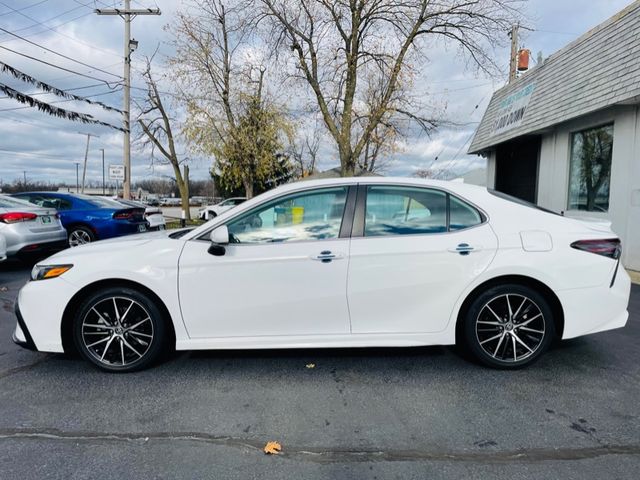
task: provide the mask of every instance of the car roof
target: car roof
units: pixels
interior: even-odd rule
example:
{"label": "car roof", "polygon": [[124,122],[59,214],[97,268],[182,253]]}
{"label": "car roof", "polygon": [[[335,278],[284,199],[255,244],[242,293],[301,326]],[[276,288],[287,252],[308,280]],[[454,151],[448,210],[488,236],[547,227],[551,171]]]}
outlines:
{"label": "car roof", "polygon": [[425,179],[412,177],[375,177],[347,177],[327,179],[307,180],[302,180],[286,184],[278,187],[271,191],[276,191],[283,192],[297,190],[303,187],[313,187],[347,185],[359,184],[372,185],[380,184],[387,185],[393,184],[398,185],[428,187],[438,188],[460,193],[467,192],[478,193],[480,190],[486,192],[486,187],[479,186],[456,181],[444,180]]}
{"label": "car roof", "polygon": [[[488,192],[487,188],[462,182],[426,179],[407,177],[342,177],[340,178],[309,180],[302,180],[282,185],[250,199],[235,208],[220,214],[217,219],[225,218],[229,215],[234,215],[250,209],[258,204],[279,196],[303,190],[334,186],[365,185],[378,185],[431,188],[437,188],[460,196],[478,207],[484,211],[483,205],[488,197],[492,197]],[[185,240],[196,238],[209,228],[205,223],[184,236]],[[505,202],[495,197],[494,201]]]}

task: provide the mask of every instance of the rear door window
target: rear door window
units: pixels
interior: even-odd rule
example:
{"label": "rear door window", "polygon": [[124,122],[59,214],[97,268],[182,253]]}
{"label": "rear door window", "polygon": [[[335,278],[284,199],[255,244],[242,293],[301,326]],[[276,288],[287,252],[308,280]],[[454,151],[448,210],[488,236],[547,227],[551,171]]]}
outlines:
{"label": "rear door window", "polygon": [[367,190],[364,237],[399,235],[439,233],[447,232],[447,193],[433,189],[386,186],[370,186]]}
{"label": "rear door window", "polygon": [[449,230],[452,231],[468,228],[482,223],[483,219],[480,213],[477,209],[456,197],[450,196],[450,221]]}

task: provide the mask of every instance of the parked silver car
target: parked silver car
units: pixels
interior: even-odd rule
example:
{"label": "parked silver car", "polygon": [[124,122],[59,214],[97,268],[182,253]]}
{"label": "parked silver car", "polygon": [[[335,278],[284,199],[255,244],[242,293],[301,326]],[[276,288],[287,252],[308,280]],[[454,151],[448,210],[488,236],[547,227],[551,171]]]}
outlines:
{"label": "parked silver car", "polygon": [[6,260],[6,242],[3,235],[1,233],[0,235],[0,262]]}
{"label": "parked silver car", "polygon": [[59,215],[55,209],[38,207],[28,202],[0,194],[0,232],[6,243],[6,253],[7,257],[47,253],[67,248],[67,233],[60,221]]}

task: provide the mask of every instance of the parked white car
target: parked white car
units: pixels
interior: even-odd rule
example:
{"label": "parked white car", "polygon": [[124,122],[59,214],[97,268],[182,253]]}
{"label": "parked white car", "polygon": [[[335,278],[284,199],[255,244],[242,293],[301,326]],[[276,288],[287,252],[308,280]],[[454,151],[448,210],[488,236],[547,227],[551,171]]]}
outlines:
{"label": "parked white car", "polygon": [[145,209],[145,218],[149,224],[149,231],[160,230],[164,230],[166,227],[166,221],[163,215],[162,209],[160,207],[147,205],[143,204],[143,203],[131,200],[117,199],[118,202],[123,204],[128,207],[143,208]]}
{"label": "parked white car", "polygon": [[7,259],[6,248],[6,241],[3,235],[0,232],[0,262],[4,261]]}
{"label": "parked white car", "polygon": [[198,215],[200,219],[205,220],[210,220],[221,214],[226,211],[236,206],[241,204],[247,200],[245,197],[235,197],[226,199],[219,203],[214,205],[210,205],[203,207],[198,210]]}
{"label": "parked white car", "polygon": [[607,224],[571,219],[532,207],[481,187],[459,183],[379,177],[307,181],[282,186],[231,209],[196,229],[117,238],[66,250],[33,267],[30,281],[18,294],[15,342],[45,352],[79,351],[81,356],[106,371],[130,371],[149,366],[173,345],[178,350],[404,346],[461,344],[487,366],[515,369],[531,363],[544,352],[556,336],[565,339],[625,326],[631,281],[620,263],[620,241]]}

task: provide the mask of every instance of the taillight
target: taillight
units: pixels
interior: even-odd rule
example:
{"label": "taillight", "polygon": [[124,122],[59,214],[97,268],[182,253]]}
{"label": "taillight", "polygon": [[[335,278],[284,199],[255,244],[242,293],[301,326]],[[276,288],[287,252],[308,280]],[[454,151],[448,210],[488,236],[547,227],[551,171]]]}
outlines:
{"label": "taillight", "polygon": [[4,214],[0,214],[0,222],[11,224],[15,223],[35,220],[37,217],[37,215],[33,213],[19,212],[12,212]]}
{"label": "taillight", "polygon": [[616,239],[602,239],[580,240],[572,243],[570,247],[580,250],[600,255],[617,260],[621,254],[621,243],[619,239],[615,238]]}
{"label": "taillight", "polygon": [[125,212],[116,212],[113,214],[113,218],[116,219],[128,219],[132,217],[132,213],[130,212]]}

